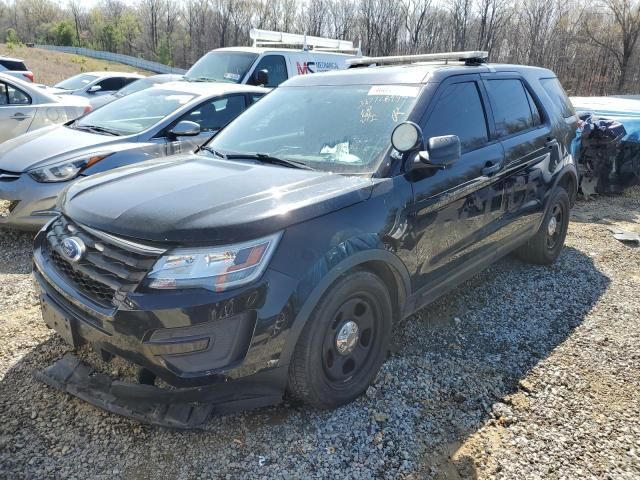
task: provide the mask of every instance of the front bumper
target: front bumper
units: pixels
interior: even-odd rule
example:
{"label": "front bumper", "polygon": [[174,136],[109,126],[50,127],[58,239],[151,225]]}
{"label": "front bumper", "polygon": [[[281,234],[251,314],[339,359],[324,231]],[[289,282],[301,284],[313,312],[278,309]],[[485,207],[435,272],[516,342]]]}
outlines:
{"label": "front bumper", "polygon": [[69,353],[57,362],[42,370],[35,372],[35,377],[52,387],[71,394],[107,411],[139,420],[146,423],[175,428],[202,428],[213,414],[225,414],[251,408],[256,408],[280,403],[283,393],[276,382],[269,382],[268,375],[258,376],[260,380],[227,382],[201,387],[168,390],[149,385],[127,383],[115,380],[103,374],[93,372],[91,368]]}
{"label": "front bumper", "polygon": [[55,207],[57,197],[68,184],[68,182],[54,183],[40,183],[35,181],[26,173],[22,173],[18,179],[10,181],[0,181],[0,200],[7,200],[14,204],[12,210],[0,216],[0,227],[4,227],[18,230],[37,231],[57,214],[51,212]]}
{"label": "front bumper", "polygon": [[[172,385],[180,387],[195,387],[250,376],[276,367],[283,346],[282,334],[291,319],[287,317],[289,299],[296,283],[289,277],[269,269],[257,285],[222,293],[207,291],[141,291],[119,295],[116,306],[109,308],[96,304],[73,286],[55,267],[50,259],[43,254],[44,231],[36,236],[34,252],[34,274],[40,294],[45,321],[73,346],[89,343],[96,350],[120,357],[148,370]],[[279,386],[284,392],[286,371]]]}

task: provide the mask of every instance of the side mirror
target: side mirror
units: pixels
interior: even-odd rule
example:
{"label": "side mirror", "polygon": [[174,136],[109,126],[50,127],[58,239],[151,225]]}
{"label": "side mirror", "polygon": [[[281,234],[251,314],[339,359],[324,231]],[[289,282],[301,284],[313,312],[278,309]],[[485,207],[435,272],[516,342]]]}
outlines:
{"label": "side mirror", "polygon": [[417,167],[421,165],[427,168],[444,168],[452,164],[461,158],[461,144],[458,135],[447,135],[443,136],[433,137],[428,140],[427,151],[420,151],[418,154],[419,161],[413,163]]}
{"label": "side mirror", "polygon": [[102,90],[102,87],[98,85],[93,85],[86,91],[89,93],[96,93],[101,90]]}
{"label": "side mirror", "polygon": [[391,135],[391,141],[393,148],[402,153],[423,147],[423,136],[421,128],[416,123],[408,121],[405,121],[396,126]]}
{"label": "side mirror", "polygon": [[168,134],[174,137],[191,136],[196,136],[200,134],[201,130],[199,124],[194,122],[190,121],[183,120],[176,124],[172,129],[168,131]]}
{"label": "side mirror", "polygon": [[269,81],[268,74],[268,70],[264,69],[263,70],[259,70],[254,72],[253,76],[255,85],[261,86],[267,85]]}

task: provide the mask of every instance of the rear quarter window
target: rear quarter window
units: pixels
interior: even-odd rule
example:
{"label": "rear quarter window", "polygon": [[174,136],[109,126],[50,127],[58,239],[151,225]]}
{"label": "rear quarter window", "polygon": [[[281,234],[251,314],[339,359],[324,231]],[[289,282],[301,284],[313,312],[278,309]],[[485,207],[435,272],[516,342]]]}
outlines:
{"label": "rear quarter window", "polygon": [[560,110],[563,117],[567,118],[575,116],[575,111],[565,91],[557,78],[546,78],[540,80],[542,86],[553,102]]}
{"label": "rear quarter window", "polygon": [[499,137],[509,136],[518,132],[530,129],[540,123],[540,116],[536,109],[536,116],[532,110],[532,106],[529,99],[529,95],[521,80],[517,79],[493,79],[485,82],[490,101],[492,106],[494,117],[496,130]]}
{"label": "rear quarter window", "polygon": [[20,62],[8,60],[4,60],[0,59],[0,65],[2,65],[6,70],[19,71],[26,71],[28,70],[23,62]]}

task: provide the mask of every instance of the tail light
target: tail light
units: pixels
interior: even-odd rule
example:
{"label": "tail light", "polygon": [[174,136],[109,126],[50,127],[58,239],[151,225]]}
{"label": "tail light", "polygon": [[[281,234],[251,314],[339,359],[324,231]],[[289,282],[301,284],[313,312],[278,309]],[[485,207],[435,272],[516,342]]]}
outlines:
{"label": "tail light", "polygon": [[85,106],[83,113],[84,114],[90,113],[92,110],[92,109],[91,105],[86,105],[88,106]]}
{"label": "tail light", "polygon": [[34,82],[34,74],[30,72],[26,73],[24,73],[23,76],[30,80],[32,82]]}

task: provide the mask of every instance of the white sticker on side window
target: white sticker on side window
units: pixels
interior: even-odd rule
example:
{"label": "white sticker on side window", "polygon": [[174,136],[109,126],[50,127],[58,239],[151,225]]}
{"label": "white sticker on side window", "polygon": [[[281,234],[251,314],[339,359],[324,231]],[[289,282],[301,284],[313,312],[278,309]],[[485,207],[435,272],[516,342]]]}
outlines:
{"label": "white sticker on side window", "polygon": [[412,97],[416,97],[419,92],[419,86],[399,85],[378,85],[372,86],[369,90],[368,95],[383,96],[391,96]]}

